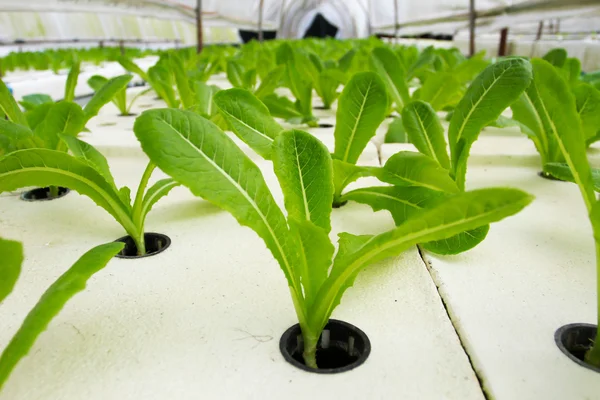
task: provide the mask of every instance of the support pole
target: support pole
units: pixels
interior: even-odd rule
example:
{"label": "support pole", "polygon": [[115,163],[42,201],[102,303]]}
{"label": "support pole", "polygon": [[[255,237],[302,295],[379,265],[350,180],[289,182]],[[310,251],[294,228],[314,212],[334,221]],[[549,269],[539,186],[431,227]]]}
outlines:
{"label": "support pole", "polygon": [[259,6],[258,23],[258,39],[261,44],[264,40],[263,25],[263,18],[264,0],[260,0]]}
{"label": "support pole", "polygon": [[507,43],[508,33],[509,29],[505,27],[501,31],[500,36],[500,40],[498,52],[498,57],[502,57],[507,55]]}
{"label": "support pole", "polygon": [[203,49],[203,35],[202,12],[202,0],[197,0],[196,15],[197,38],[197,53],[201,53]]}
{"label": "support pole", "polygon": [[123,57],[125,54],[125,45],[124,40],[120,40],[119,42],[120,52]]}
{"label": "support pole", "polygon": [[398,0],[394,0],[394,40],[394,44],[397,44],[398,38],[399,28],[399,24],[398,20],[399,20]]}
{"label": "support pole", "polygon": [[541,40],[543,32],[544,26],[544,22],[542,19],[539,23],[538,29],[536,37],[536,41],[537,41]]}
{"label": "support pole", "polygon": [[469,7],[469,56],[473,56],[476,52],[475,43],[475,25],[476,19],[475,4],[475,0],[470,0]]}

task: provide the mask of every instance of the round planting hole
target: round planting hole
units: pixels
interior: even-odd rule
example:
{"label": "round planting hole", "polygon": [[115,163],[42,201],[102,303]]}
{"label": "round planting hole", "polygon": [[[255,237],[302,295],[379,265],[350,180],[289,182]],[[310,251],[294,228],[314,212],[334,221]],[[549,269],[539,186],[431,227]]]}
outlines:
{"label": "round planting hole", "polygon": [[324,106],[314,106],[313,109],[316,110],[327,110],[331,108],[327,108]]}
{"label": "round planting hole", "polygon": [[561,327],[556,331],[554,336],[556,344],[561,351],[570,359],[581,366],[594,371],[600,373],[600,368],[589,364],[584,361],[585,353],[591,348],[592,344],[596,337],[597,330],[597,326],[595,325],[583,323],[573,323]]}
{"label": "round planting hole", "polygon": [[161,253],[169,247],[171,243],[171,239],[167,236],[163,234],[149,232],[144,234],[144,238],[146,247],[146,254],[141,256],[137,255],[137,247],[135,244],[133,239],[129,236],[124,236],[114,241],[117,242],[121,242],[125,243],[124,249],[115,257],[119,258],[132,259],[148,257]]}
{"label": "round planting hole", "polygon": [[398,116],[394,114],[390,114],[385,117],[389,119],[397,118]]}
{"label": "round planting hole", "polygon": [[320,128],[331,128],[335,126],[333,124],[325,123],[321,123],[317,126]]}
{"label": "round planting hole", "polygon": [[538,174],[539,176],[545,179],[553,181],[556,181],[565,182],[561,179],[557,178],[546,172],[542,171],[538,172]]}
{"label": "round planting hole", "polygon": [[97,125],[99,126],[106,127],[111,126],[115,126],[116,124],[116,122],[107,122],[103,123]]}
{"label": "round planting hole", "polygon": [[313,369],[306,366],[302,357],[303,345],[300,325],[296,324],[285,331],[280,340],[280,350],[285,360],[296,367],[309,372],[328,374],[338,373],[351,370],[363,364],[370,354],[371,344],[365,333],[358,328],[346,322],[330,319],[324,329],[323,333],[319,339],[316,355],[318,369]]}
{"label": "round planting hole", "polygon": [[343,207],[346,203],[347,205],[348,201],[344,201],[339,203],[335,202],[332,204],[332,208],[333,208],[337,209]]}
{"label": "round planting hole", "polygon": [[135,113],[129,113],[127,114],[120,114],[117,116],[122,117],[130,117],[138,115]]}
{"label": "round planting hole", "polygon": [[48,201],[57,199],[63,197],[69,193],[70,189],[62,187],[57,187],[58,192],[55,194],[51,193],[50,187],[44,187],[31,190],[26,192],[21,195],[21,199],[25,201]]}
{"label": "round planting hole", "polygon": [[152,104],[142,104],[137,107],[141,108],[149,108],[153,106]]}

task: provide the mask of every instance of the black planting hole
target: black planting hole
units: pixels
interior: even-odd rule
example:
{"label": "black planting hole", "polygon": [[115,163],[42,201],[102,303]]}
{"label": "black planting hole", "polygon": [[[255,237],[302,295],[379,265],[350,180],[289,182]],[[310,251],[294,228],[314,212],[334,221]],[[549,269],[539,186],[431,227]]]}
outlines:
{"label": "black planting hole", "polygon": [[125,243],[124,249],[115,256],[118,258],[122,258],[131,259],[149,257],[160,253],[167,249],[171,244],[171,239],[167,236],[163,234],[149,232],[144,234],[144,237],[146,249],[146,255],[137,255],[137,247],[133,239],[129,236],[124,236],[114,241],[117,242],[121,242]]}
{"label": "black planting hole", "polygon": [[556,344],[561,351],[570,359],[581,366],[594,371],[600,373],[600,368],[589,364],[584,361],[585,353],[591,348],[597,333],[597,326],[595,325],[583,323],[573,323],[561,327],[556,331],[554,336]]}
{"label": "black planting hole", "polygon": [[386,116],[386,118],[391,119],[397,118],[399,116],[394,114],[390,114]]}
{"label": "black planting hole", "polygon": [[555,177],[549,173],[548,173],[544,171],[541,171],[537,173],[539,176],[545,179],[553,181],[557,181],[564,182],[563,180]]}
{"label": "black planting hole", "polygon": [[334,125],[329,123],[319,123],[318,127],[321,128],[330,128],[334,127]]}
{"label": "black planting hole", "polygon": [[332,204],[332,208],[333,208],[337,209],[342,207],[348,203],[348,201],[344,201],[342,202],[335,202]]}
{"label": "black planting hole", "polygon": [[69,193],[70,189],[62,187],[55,187],[57,190],[57,194],[52,194],[50,187],[44,187],[31,190],[26,192],[21,195],[21,199],[25,201],[48,201],[57,199],[63,197]]}
{"label": "black planting hole", "polygon": [[313,109],[318,110],[328,110],[331,109],[324,106],[314,106]]}
{"label": "black planting hole", "polygon": [[[339,373],[351,370],[363,364],[370,354],[371,344],[365,333],[353,325],[342,321],[331,319],[326,325],[318,343],[316,355],[317,369],[310,368],[305,365],[303,357],[303,344],[300,325],[296,324],[285,331],[280,340],[280,350],[286,361],[298,368],[310,372],[325,374]],[[329,340],[322,340],[328,336]]]}
{"label": "black planting hole", "polygon": [[129,113],[127,114],[120,114],[117,116],[122,117],[130,117],[138,115],[135,113]]}

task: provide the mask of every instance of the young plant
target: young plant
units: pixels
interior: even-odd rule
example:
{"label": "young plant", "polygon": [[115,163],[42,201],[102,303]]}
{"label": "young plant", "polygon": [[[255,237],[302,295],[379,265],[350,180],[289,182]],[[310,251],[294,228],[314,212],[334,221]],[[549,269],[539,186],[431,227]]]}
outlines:
{"label": "young plant", "polygon": [[[574,182],[578,185],[591,222],[595,241],[596,255],[597,282],[598,302],[597,306],[598,324],[600,328],[600,203],[596,198],[594,191],[600,191],[600,170],[591,170],[586,151],[586,136],[583,128],[576,95],[574,96],[567,82],[549,62],[539,59],[532,60],[534,76],[544,76],[544,81],[552,85],[537,85],[538,97],[544,106],[546,121],[551,124],[550,139],[560,151],[560,156],[564,163],[551,163],[545,165],[545,170],[557,178]],[[585,355],[585,361],[596,367],[600,367],[600,329],[595,340]]]}
{"label": "young plant", "polygon": [[151,161],[144,172],[133,203],[130,196],[131,190],[127,187],[117,188],[105,157],[92,146],[72,136],[60,135],[61,140],[73,154],[73,157],[65,152],[47,149],[28,149],[15,151],[0,158],[0,193],[14,190],[28,186],[62,186],[76,191],[88,197],[105,210],[119,223],[134,241],[138,255],[146,254],[144,232],[145,218],[155,203],[168,194],[170,190],[178,185],[173,179],[162,179],[146,190],[155,166]]}
{"label": "young plant", "polygon": [[57,103],[51,102],[44,102],[30,111],[23,113],[5,84],[0,79],[0,110],[7,118],[0,121],[0,154],[6,154],[14,150],[30,148],[41,148],[62,151],[66,151],[67,147],[59,138],[60,134],[74,137],[84,130],[87,122],[98,114],[99,110],[112,99],[114,95],[126,87],[132,76],[128,75],[122,75],[109,80],[97,91],[84,108],[75,103],[66,100]]}
{"label": "young plant", "polygon": [[[335,149],[332,155],[334,168],[334,191],[333,206],[338,207],[343,204],[341,198],[343,190],[351,183],[362,176],[372,175],[372,167],[360,167],[355,164],[387,114],[388,100],[384,83],[374,72],[363,72],[353,76],[345,87],[339,99],[334,135],[335,139]],[[234,133],[265,159],[269,159],[273,142],[282,128],[274,120],[265,106],[249,92],[238,89],[233,89],[219,92],[214,101]]]}
{"label": "young plant", "polygon": [[[112,103],[117,107],[120,112],[120,116],[131,116],[131,109],[137,99],[141,96],[149,92],[152,89],[148,89],[141,91],[132,98],[128,104],[127,99],[127,86],[121,90],[117,92],[111,100]],[[93,75],[87,82],[90,87],[96,92],[100,91],[110,80],[100,75]]]}
{"label": "young plant", "polygon": [[287,86],[289,88],[296,100],[295,103],[285,97],[274,94],[266,96],[262,99],[272,115],[284,119],[293,124],[306,124],[313,127],[317,126],[318,119],[312,114],[312,92],[313,88],[312,81],[308,72],[312,65],[310,61],[303,53],[296,51],[287,43],[283,43],[279,48],[277,54],[278,64],[285,66],[285,74],[284,78]]}
{"label": "young plant", "polygon": [[[40,334],[44,332],[52,320],[72,297],[84,290],[89,279],[96,273],[105,267],[112,258],[122,250],[124,244],[114,242],[96,247],[85,254],[66,272],[53,283],[45,292],[35,306],[29,313],[22,324],[0,356],[0,390],[19,361],[28,354]],[[0,249],[3,256],[3,262],[0,266],[0,301],[11,292],[20,272],[23,256],[22,246],[18,243],[0,239]]]}
{"label": "young plant", "polygon": [[[525,59],[508,59],[487,67],[473,82],[457,106],[451,120],[448,133],[450,152],[449,157],[443,128],[435,110],[426,102],[416,101],[407,104],[402,111],[402,122],[406,133],[410,141],[420,153],[405,151],[400,152],[391,157],[381,169],[371,168],[364,172],[369,173],[383,182],[393,186],[382,186],[358,189],[347,193],[341,197],[341,202],[351,200],[367,204],[376,211],[384,209],[390,211],[397,225],[403,223],[406,219],[446,197],[465,190],[466,171],[470,149],[484,127],[497,120],[501,113],[517,99],[529,85],[532,79],[531,65]],[[489,227],[483,226],[475,230],[463,233],[439,242],[425,243],[421,246],[429,251],[439,254],[456,254],[474,247],[486,237]]]}
{"label": "young plant", "polygon": [[534,78],[532,83],[525,93],[511,106],[513,114],[513,119],[518,122],[522,132],[532,140],[541,158],[542,168],[542,174],[546,176],[552,175],[548,168],[547,164],[564,162],[564,156],[559,144],[555,139],[555,128],[552,123],[552,116],[548,111],[549,105],[553,100],[552,93],[547,90],[548,87],[562,86],[563,80],[569,79],[567,88],[571,96],[575,97],[577,110],[582,126],[587,147],[600,138],[600,91],[587,83],[572,79],[570,74],[565,73],[563,56],[567,54],[557,50],[545,57],[553,62],[554,68],[539,67],[545,62],[549,64],[549,62],[541,59],[533,59],[534,69]]}
{"label": "young plant", "polygon": [[330,217],[334,192],[332,159],[326,147],[317,139],[305,132],[293,130],[280,133],[275,140],[272,150],[274,170],[283,191],[287,219],[277,205],[259,169],[235,144],[232,140],[209,121],[190,112],[169,109],[145,111],[136,121],[134,131],[146,153],[162,170],[187,187],[196,195],[230,212],[240,223],[253,229],[262,239],[280,265],[286,277],[304,340],[304,358],[306,365],[312,368],[318,368],[315,356],[321,332],[347,289],[351,286],[357,274],[368,265],[397,254],[423,241],[440,240],[464,231],[494,222],[518,212],[532,200],[530,196],[515,189],[488,189],[459,194],[411,218],[394,230],[378,235],[355,236],[348,233],[340,233],[339,248],[334,260],[334,247],[328,238],[331,228]]}

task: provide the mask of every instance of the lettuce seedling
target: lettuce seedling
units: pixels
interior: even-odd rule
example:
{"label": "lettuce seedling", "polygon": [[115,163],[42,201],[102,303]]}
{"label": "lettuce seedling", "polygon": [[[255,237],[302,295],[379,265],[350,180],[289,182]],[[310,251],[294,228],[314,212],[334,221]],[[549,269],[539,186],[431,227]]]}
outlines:
{"label": "lettuce seedling", "polygon": [[[407,104],[402,111],[402,122],[409,140],[418,149],[420,153],[406,151],[400,152],[391,157],[381,169],[371,168],[363,172],[377,177],[380,181],[395,186],[362,188],[349,192],[340,198],[342,202],[351,200],[370,205],[375,211],[384,209],[389,210],[398,226],[415,213],[465,189],[467,163],[471,147],[480,134],[481,130],[491,122],[496,121],[502,112],[523,93],[532,80],[531,65],[525,59],[507,59],[486,68],[473,82],[457,106],[451,120],[448,133],[450,152],[449,157],[443,128],[436,112],[427,102],[415,101]],[[423,243],[422,248],[438,254],[456,254],[471,249],[485,239],[489,229],[487,225],[472,231],[466,232],[439,242]]]}
{"label": "lettuce seedling", "polygon": [[97,91],[84,108],[75,103],[66,100],[56,103],[44,102],[30,111],[23,113],[5,84],[0,79],[0,111],[6,115],[6,119],[0,119],[0,149],[0,154],[5,154],[18,149],[35,148],[42,148],[63,151],[67,150],[66,145],[58,138],[61,134],[75,137],[84,130],[87,122],[98,114],[99,110],[113,98],[115,94],[124,89],[132,77],[128,75],[122,75],[109,80]]}
{"label": "lettuce seedling", "polygon": [[[124,244],[114,242],[96,247],[86,253],[66,272],[55,281],[45,292],[35,306],[28,314],[22,324],[0,356],[0,390],[19,361],[28,354],[40,334],[44,332],[52,320],[73,296],[85,289],[87,282],[93,275],[105,267],[112,258],[123,249]],[[23,252],[20,243],[8,241],[0,239],[0,249],[3,256],[3,262],[0,266],[0,285],[4,282],[5,277],[9,277],[13,285],[19,273],[23,259]],[[3,298],[1,294],[3,288],[0,286],[0,302]],[[12,286],[7,289],[12,291]]]}
{"label": "lettuce seedling", "polygon": [[[120,112],[121,116],[131,116],[131,109],[137,99],[141,96],[149,92],[152,89],[148,89],[141,91],[132,98],[128,104],[127,99],[127,87],[125,87],[114,95],[114,96],[111,100],[113,104],[117,107]],[[100,90],[108,83],[109,79],[99,75],[93,75],[87,82],[90,87],[96,92]]]}
{"label": "lettuce seedling", "polygon": [[257,79],[257,72],[255,68],[251,69],[247,69],[240,63],[235,60],[227,60],[226,74],[227,78],[233,87],[246,89],[252,91],[256,85]]}
{"label": "lettuce seedling", "polygon": [[227,135],[209,121],[191,112],[169,109],[145,111],[136,121],[134,131],[146,153],[156,165],[195,194],[231,213],[240,224],[250,227],[259,235],[280,265],[289,285],[293,303],[302,331],[304,347],[304,359],[307,367],[318,368],[315,356],[320,335],[335,308],[360,271],[369,265],[402,252],[420,242],[439,240],[494,222],[518,212],[532,200],[530,196],[518,190],[510,189],[487,189],[457,194],[432,208],[417,214],[395,229],[378,235],[357,236],[347,233],[339,234],[339,249],[334,259],[334,247],[330,241],[332,202],[334,194],[333,173],[333,161],[326,147],[317,139],[308,133],[296,130],[285,131],[277,135],[272,148],[273,167],[283,192],[287,219],[277,205],[259,169]]}
{"label": "lettuce seedling", "polygon": [[[543,102],[545,121],[551,124],[549,140],[556,144],[564,163],[551,163],[545,165],[545,170],[557,178],[574,182],[578,185],[591,222],[595,241],[596,257],[598,302],[597,306],[598,324],[600,328],[600,202],[596,198],[593,190],[600,191],[600,170],[591,170],[586,151],[586,136],[581,121],[581,116],[577,102],[577,98],[570,89],[569,84],[549,62],[539,59],[532,60],[534,75],[544,77],[544,81],[553,84],[550,86],[536,85],[539,102]],[[600,329],[598,332],[597,337],[585,355],[585,361],[594,366],[600,367]]]}
{"label": "lettuce seedling", "polygon": [[555,52],[545,57],[553,62],[554,68],[543,68],[539,59],[531,60],[534,64],[534,78],[532,83],[525,93],[511,107],[513,114],[513,119],[518,122],[522,132],[532,140],[541,158],[542,168],[542,173],[547,176],[552,174],[547,168],[547,164],[564,162],[564,157],[558,143],[555,139],[555,128],[552,123],[552,116],[548,112],[548,102],[553,102],[553,93],[547,88],[562,87],[562,81],[568,79],[568,88],[570,95],[575,97],[577,110],[583,129],[585,139],[588,146],[600,138],[600,91],[588,83],[572,80],[571,75],[565,72],[564,65],[563,55],[567,55],[562,52]]}
{"label": "lettuce seedling", "polygon": [[156,165],[150,162],[144,172],[133,203],[130,196],[131,190],[127,187],[117,188],[105,157],[91,145],[71,136],[61,135],[60,138],[74,155],[72,156],[64,152],[47,149],[33,149],[17,150],[0,158],[0,193],[14,190],[28,186],[62,186],[76,191],[88,197],[105,210],[120,224],[135,243],[138,255],[146,254],[144,235],[145,219],[154,204],[169,193],[177,184],[173,179],[161,179],[146,191],[146,189]]}
{"label": "lettuce seedling", "polygon": [[272,94],[261,98],[273,116],[284,119],[293,124],[306,124],[309,126],[317,126],[318,119],[312,114],[312,96],[313,84],[308,71],[312,66],[311,62],[304,53],[293,50],[291,46],[287,43],[283,43],[278,49],[277,58],[279,64],[285,66],[285,73],[284,77],[286,85],[289,88],[296,100],[295,103],[285,97]]}
{"label": "lettuce seedling", "polygon": [[[339,98],[334,135],[335,139],[335,147],[333,155],[334,175],[334,194],[333,203],[336,208],[342,205],[341,196],[343,191],[348,185],[362,176],[372,175],[372,167],[360,167],[355,164],[385,117],[388,105],[388,100],[384,83],[373,71],[355,74],[346,85]],[[271,116],[268,108],[249,92],[237,88],[219,92],[215,97],[215,102],[234,133],[260,155],[266,159],[270,159],[271,147],[276,137],[283,129]]]}

